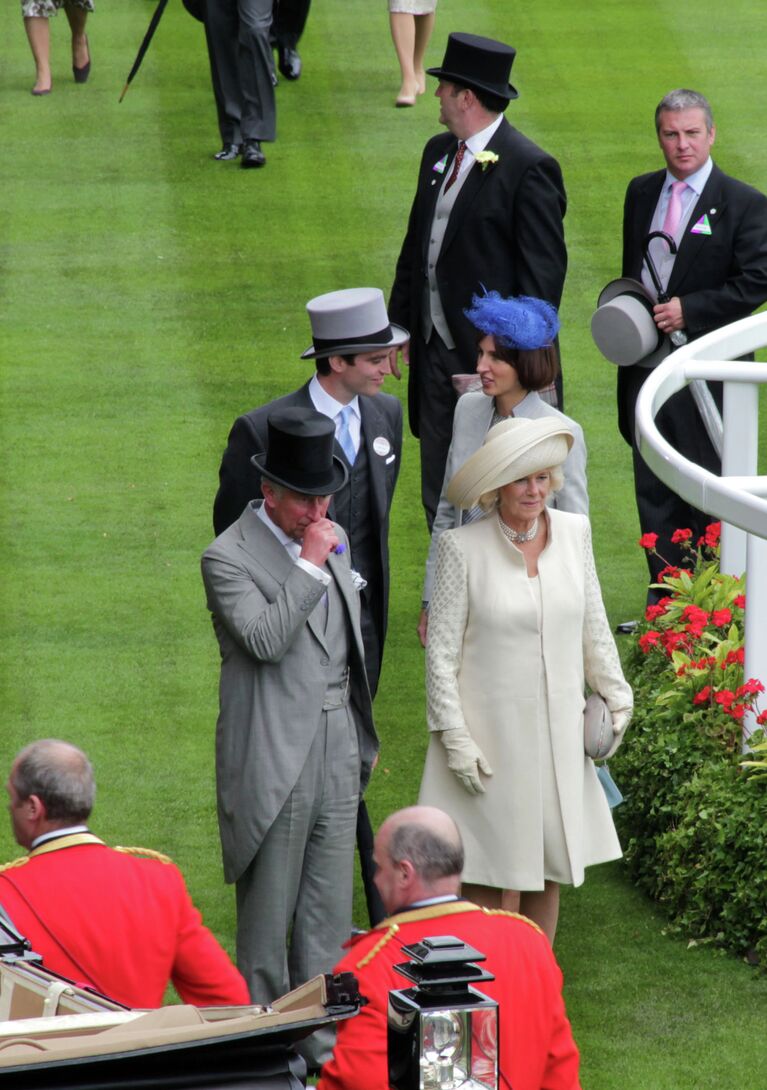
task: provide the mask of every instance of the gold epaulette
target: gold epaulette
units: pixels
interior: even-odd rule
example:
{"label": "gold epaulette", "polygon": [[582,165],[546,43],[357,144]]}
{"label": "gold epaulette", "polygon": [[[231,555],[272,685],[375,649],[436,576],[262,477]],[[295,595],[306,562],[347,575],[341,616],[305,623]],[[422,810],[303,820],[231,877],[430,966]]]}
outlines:
{"label": "gold epaulette", "polygon": [[0,873],[1,873],[7,870],[21,866],[27,863],[29,858],[28,856],[24,856],[4,864],[0,865]]}
{"label": "gold epaulette", "polygon": [[161,862],[165,864],[172,864],[172,860],[165,854],[149,849],[141,847],[115,846],[115,851],[135,856],[142,857]]}
{"label": "gold epaulette", "polygon": [[392,923],[384,934],[375,944],[371,949],[356,965],[356,969],[364,968],[398,932],[400,928],[398,923]]}
{"label": "gold epaulette", "polygon": [[481,911],[488,916],[504,916],[522,921],[530,926],[540,933],[543,933],[542,928],[529,918],[522,914],[501,909],[490,909],[482,906]]}

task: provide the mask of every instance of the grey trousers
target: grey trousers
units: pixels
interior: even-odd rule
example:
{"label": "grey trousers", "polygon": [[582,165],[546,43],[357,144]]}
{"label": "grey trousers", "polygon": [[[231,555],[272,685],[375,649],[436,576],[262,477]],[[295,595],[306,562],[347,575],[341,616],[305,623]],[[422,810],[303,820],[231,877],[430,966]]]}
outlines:
{"label": "grey trousers", "polygon": [[250,139],[273,141],[276,136],[276,107],[272,74],[273,60],[269,39],[272,16],[272,0],[206,0],[206,31],[215,88],[217,82],[221,98],[219,105],[219,122],[224,141],[236,143]]}
{"label": "grey trousers", "polygon": [[[324,711],[310,753],[292,792],[268,832],[250,866],[236,883],[237,917],[237,965],[247,982],[253,1002],[267,1003],[314,976],[332,971],[351,932],[354,852],[360,773],[357,733],[349,705]],[[302,1049],[309,1062],[321,1062],[327,1056],[312,1056]]]}

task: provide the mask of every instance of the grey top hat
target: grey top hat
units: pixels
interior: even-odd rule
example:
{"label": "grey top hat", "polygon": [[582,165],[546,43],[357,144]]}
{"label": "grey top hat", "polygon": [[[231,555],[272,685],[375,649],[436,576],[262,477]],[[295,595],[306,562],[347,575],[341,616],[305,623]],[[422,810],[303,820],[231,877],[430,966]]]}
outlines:
{"label": "grey top hat", "polygon": [[450,33],[445,53],[441,66],[427,69],[428,74],[443,80],[490,93],[507,101],[518,97],[518,90],[508,81],[516,52],[514,48],[496,40],[466,33]]}
{"label": "grey top hat", "polygon": [[334,454],[335,426],[331,419],[316,411],[301,407],[293,407],[272,412],[267,418],[268,432],[268,450],[252,456],[251,461],[262,476],[293,491],[308,495],[332,495],[343,487],[348,477],[348,472],[342,460]]}
{"label": "grey top hat", "polygon": [[353,288],[335,291],[318,296],[309,301],[306,306],[312,329],[313,345],[301,354],[301,359],[369,352],[379,348],[394,348],[404,343],[410,338],[407,330],[390,323],[382,291],[376,288]]}
{"label": "grey top hat", "polygon": [[597,309],[591,317],[591,331],[594,342],[607,360],[620,366],[638,365],[644,368],[653,368],[672,351],[672,345],[668,337],[659,330],[653,318],[653,308],[656,301],[640,281],[629,278],[619,278],[608,283],[599,295]]}

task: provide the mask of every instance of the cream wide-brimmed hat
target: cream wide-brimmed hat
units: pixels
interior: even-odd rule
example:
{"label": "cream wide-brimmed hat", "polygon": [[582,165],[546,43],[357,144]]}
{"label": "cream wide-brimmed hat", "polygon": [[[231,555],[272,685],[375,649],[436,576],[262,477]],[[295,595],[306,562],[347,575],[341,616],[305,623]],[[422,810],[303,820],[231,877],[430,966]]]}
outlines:
{"label": "cream wide-brimmed hat", "polygon": [[473,507],[482,495],[517,480],[560,465],[564,462],[574,441],[573,432],[557,418],[545,417],[540,419],[515,418],[499,422],[489,430],[482,447],[458,470],[449,483],[447,497],[450,503],[465,509]]}

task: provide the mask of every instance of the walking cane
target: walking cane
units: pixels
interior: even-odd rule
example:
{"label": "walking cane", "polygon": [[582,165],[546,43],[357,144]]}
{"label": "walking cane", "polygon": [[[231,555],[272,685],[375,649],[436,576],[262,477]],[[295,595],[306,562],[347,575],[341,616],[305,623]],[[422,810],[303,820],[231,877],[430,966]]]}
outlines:
{"label": "walking cane", "polygon": [[[709,438],[719,458],[721,459],[723,446],[723,423],[718,407],[705,381],[696,379],[689,382],[692,396]],[[661,238],[666,242],[672,255],[677,255],[677,246],[673,237],[664,231],[652,231],[647,235],[644,246],[644,260],[656,291],[659,304],[667,302],[672,298],[664,288],[649,250],[651,241],[656,238]],[[668,336],[675,348],[687,344],[688,338],[684,330],[677,330]]]}

